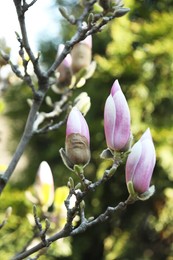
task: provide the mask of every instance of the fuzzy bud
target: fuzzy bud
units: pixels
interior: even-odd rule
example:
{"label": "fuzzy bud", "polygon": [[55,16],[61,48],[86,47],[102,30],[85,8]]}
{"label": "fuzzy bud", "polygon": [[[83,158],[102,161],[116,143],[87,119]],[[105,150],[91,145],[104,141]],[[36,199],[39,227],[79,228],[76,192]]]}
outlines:
{"label": "fuzzy bud", "polygon": [[113,85],[111,89],[111,92],[109,96],[106,101],[104,111],[104,127],[106,140],[108,148],[109,148],[114,151],[125,151],[129,149],[129,144],[131,139],[130,122],[130,113],[128,105],[125,97],[123,93],[119,84],[118,80],[116,80]]}
{"label": "fuzzy bud", "polygon": [[79,110],[75,107],[73,107],[69,115],[67,120],[66,133],[65,150],[61,149],[60,148],[60,153],[62,158],[65,165],[72,170],[73,170],[74,166],[77,165],[85,166],[89,162],[90,158],[90,138],[89,131],[87,123],[85,119]]}
{"label": "fuzzy bud", "polygon": [[92,58],[92,38],[90,34],[88,37],[87,37],[82,41],[74,45],[74,46],[71,52],[72,62],[72,70],[74,74],[81,70],[82,69],[86,68],[90,65]]}
{"label": "fuzzy bud", "polygon": [[[132,193],[136,193],[142,195],[141,199],[144,199],[153,194],[153,187],[151,190],[150,184],[152,175],[156,160],[156,157],[155,150],[150,131],[151,130],[147,129],[138,142],[134,144],[129,155],[127,159],[126,166],[126,181],[128,189],[130,194]],[[140,195],[139,198],[140,200]]]}
{"label": "fuzzy bud", "polygon": [[51,206],[54,200],[54,184],[52,172],[50,168],[50,167],[46,161],[41,162],[41,163],[37,172],[36,180],[34,185],[36,196],[42,206],[46,209],[50,206]]}
{"label": "fuzzy bud", "polygon": [[[59,74],[58,77],[58,85],[61,87],[68,86],[71,84],[72,74],[71,67],[72,59],[71,61],[71,56],[72,55],[68,54],[67,55],[59,66],[57,70]],[[62,44],[60,44],[58,50],[58,57],[60,56],[64,48],[64,45]]]}

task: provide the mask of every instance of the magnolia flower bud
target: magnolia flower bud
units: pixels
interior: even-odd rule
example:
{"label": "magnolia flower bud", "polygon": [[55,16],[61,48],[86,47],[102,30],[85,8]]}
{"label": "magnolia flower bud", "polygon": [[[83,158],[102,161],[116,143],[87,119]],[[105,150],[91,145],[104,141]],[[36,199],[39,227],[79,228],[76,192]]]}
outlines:
{"label": "magnolia flower bud", "polygon": [[73,73],[77,73],[80,70],[84,68],[86,68],[90,65],[92,58],[92,38],[90,34],[88,37],[87,37],[82,41],[74,45],[74,46],[71,52],[72,60],[72,69]]}
{"label": "magnolia flower bud", "polygon": [[87,93],[88,92],[84,92],[80,93],[75,99],[74,102],[75,106],[80,110],[78,111],[81,111],[84,116],[86,115],[90,108],[91,104],[90,98]]}
{"label": "magnolia flower bud", "polygon": [[[67,86],[71,84],[72,74],[71,67],[72,59],[71,61],[71,56],[72,55],[68,54],[67,55],[59,66],[57,70],[59,74],[58,79],[58,83],[60,87],[62,87]],[[62,44],[60,44],[58,50],[58,55],[59,57],[62,52],[64,48],[64,45]]]}
{"label": "magnolia flower bud", "polygon": [[106,101],[104,111],[104,126],[105,134],[107,145],[111,150],[120,151],[124,151],[128,150],[129,142],[131,138],[130,125],[130,113],[128,105],[125,97],[123,93],[119,84],[118,80],[116,80],[113,85],[109,96]]}
{"label": "magnolia flower bud", "polygon": [[[127,159],[126,166],[126,181],[127,187],[133,186],[132,188],[135,193],[143,195],[144,193],[148,196],[152,194],[146,193],[150,190],[151,192],[150,185],[151,179],[156,161],[156,157],[155,150],[150,131],[151,130],[147,129],[138,142],[134,144],[129,155]],[[153,193],[153,189],[152,188],[152,193]],[[131,191],[128,192],[131,193]],[[140,195],[139,198],[140,200]]]}
{"label": "magnolia flower bud", "polygon": [[74,165],[80,165],[84,166],[89,162],[90,158],[90,147],[89,149],[90,139],[88,126],[85,119],[79,110],[75,107],[74,106],[68,117],[66,131],[65,153],[61,153],[61,156],[63,156],[63,160],[68,167],[69,165],[69,168],[73,168]]}
{"label": "magnolia flower bud", "polygon": [[41,205],[46,209],[50,206],[51,206],[54,200],[54,183],[52,173],[50,168],[47,162],[46,161],[42,161],[40,165],[38,170],[36,180],[34,186],[36,194],[37,197]]}

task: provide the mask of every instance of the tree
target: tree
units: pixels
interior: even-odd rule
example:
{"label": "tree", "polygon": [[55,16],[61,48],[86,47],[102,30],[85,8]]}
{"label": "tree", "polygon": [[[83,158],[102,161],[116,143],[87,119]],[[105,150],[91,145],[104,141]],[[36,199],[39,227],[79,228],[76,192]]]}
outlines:
{"label": "tree", "polygon": [[[122,9],[121,2],[117,1],[120,5],[117,9],[110,11],[110,6],[105,5],[106,1],[99,1],[102,8],[93,1],[83,1],[83,6],[75,6],[75,16],[69,14],[63,7],[59,8],[62,14],[68,22],[77,26],[77,32],[73,38],[67,41],[62,52],[55,58],[55,62],[43,73],[40,64],[40,57],[34,57],[27,43],[27,36],[23,30],[22,36],[17,35],[20,46],[20,53],[25,73],[21,75],[20,68],[11,64],[13,70],[24,82],[22,86],[18,83],[14,89],[10,89],[6,94],[6,101],[11,99],[19,89],[21,96],[14,100],[9,116],[21,115],[21,106],[15,104],[20,103],[27,108],[26,99],[35,95],[35,100],[32,104],[31,113],[39,111],[36,121],[32,114],[28,125],[29,129],[33,130],[31,126],[34,122],[36,135],[30,145],[32,153],[28,150],[29,165],[23,180],[17,180],[17,184],[7,187],[7,194],[13,192],[15,197],[6,199],[15,210],[22,211],[16,204],[15,196],[19,196],[19,201],[23,201],[22,212],[14,212],[23,219],[31,210],[31,206],[18,190],[19,184],[25,190],[35,179],[35,170],[41,161],[46,159],[50,163],[55,179],[55,185],[60,186],[56,189],[54,207],[48,207],[48,212],[41,203],[41,198],[38,197],[40,206],[34,207],[34,226],[38,227],[38,233],[28,229],[28,224],[26,220],[17,232],[20,236],[28,230],[26,238],[12,248],[10,252],[19,252],[23,247],[23,251],[19,258],[26,256],[26,245],[39,236],[42,242],[33,250],[37,250],[49,245],[49,242],[70,234],[73,238],[73,232],[79,234],[72,240],[73,250],[73,258],[70,258],[70,251],[69,240],[63,241],[70,259],[104,259],[130,258],[137,259],[142,256],[143,259],[169,257],[170,248],[169,242],[165,250],[157,255],[154,248],[161,232],[167,232],[164,228],[157,232],[157,209],[155,212],[152,225],[152,215],[156,205],[160,205],[161,201],[165,204],[164,209],[169,209],[169,200],[165,200],[167,195],[168,199],[171,191],[165,188],[170,186],[168,179],[160,176],[164,168],[162,164],[158,164],[155,171],[159,173],[159,178],[153,178],[160,193],[151,198],[150,203],[136,203],[128,209],[128,214],[124,214],[124,206],[128,203],[125,199],[128,195],[123,175],[116,174],[111,176],[114,171],[111,161],[98,159],[99,153],[105,148],[106,144],[102,125],[104,104],[115,78],[119,79],[129,104],[132,117],[132,129],[136,141],[150,124],[155,141],[161,148],[164,136],[157,136],[157,117],[152,115],[157,114],[157,104],[161,105],[164,100],[166,92],[157,91],[157,100],[155,96],[157,88],[152,91],[148,87],[151,83],[151,77],[156,80],[155,87],[160,85],[156,69],[152,70],[151,66],[156,57],[156,65],[159,59],[158,52],[146,56],[146,47],[150,46],[159,37],[157,30],[151,35],[149,23],[154,24],[159,22],[158,15],[152,9],[151,3],[147,2],[143,4],[136,5],[131,1],[131,11],[128,18],[117,19],[111,22],[102,34],[97,34],[93,48],[94,58],[97,62],[97,68],[93,77],[86,80],[86,69],[80,70],[77,74],[73,72],[73,89],[61,85],[54,73],[63,60],[70,51],[72,47],[89,35],[97,32],[105,24],[128,11],[128,9]],[[84,177],[79,167],[75,168],[78,176],[71,176],[68,182],[69,190],[69,196],[67,187],[62,187],[68,180],[67,173],[63,165],[57,162],[57,150],[64,145],[65,133],[65,122],[71,106],[75,104],[74,99],[82,90],[76,86],[82,86],[85,81],[85,88],[91,98],[92,106],[86,117],[90,127],[90,135],[96,137],[91,142],[91,163],[86,167]],[[86,231],[85,236],[81,236],[80,232],[95,224],[104,221],[116,210],[122,212],[117,221],[112,215],[113,220],[106,225],[97,225],[93,234],[91,229]],[[58,221],[66,221],[61,217],[63,211],[61,207],[61,196],[66,197],[67,219],[67,225],[59,232],[52,236],[50,234],[60,228]],[[24,1],[14,1],[19,17],[20,23],[23,24],[24,20],[23,11],[27,12],[27,8],[31,8],[35,1],[28,4]],[[25,131],[17,153],[18,160],[25,146],[33,133]],[[54,243],[47,252],[48,259],[56,259],[56,255],[64,254],[56,251]],[[32,76],[27,74],[28,62],[32,62],[39,86]],[[74,212],[79,212],[80,219],[76,220],[74,231],[68,229],[74,216]],[[77,204],[71,211],[68,204],[73,194],[77,196]],[[7,171],[7,176],[11,175],[16,157],[15,157]],[[77,194],[72,186],[77,185],[76,190],[79,186],[78,182],[85,186]],[[153,247],[149,250],[145,238],[154,241]],[[55,117],[48,117],[59,108],[63,111]],[[147,10],[149,6],[152,12],[146,12],[141,18],[140,9]],[[144,229],[138,229],[141,221],[147,223]],[[140,240],[141,246],[137,253],[135,242]],[[158,10],[165,17],[165,21],[168,21],[166,14],[162,13],[162,8],[158,6]],[[88,22],[88,27],[81,26],[83,19]],[[118,171],[124,171],[124,163],[118,167]],[[92,193],[86,191],[93,190],[99,184],[103,184]],[[29,61],[27,60],[23,51],[28,51]],[[49,229],[49,222],[55,226],[54,230]],[[42,95],[48,95],[44,102],[40,94],[40,90]],[[2,174],[1,181],[1,187],[3,191],[4,183]],[[41,153],[39,146],[48,148]],[[104,156],[111,156],[108,150],[104,152]],[[115,208],[115,204],[122,200],[127,202],[120,203]],[[3,54],[4,59],[10,61],[9,57]],[[48,86],[52,85],[53,91],[48,90]],[[163,185],[158,184],[160,180],[164,180]],[[84,208],[83,201],[85,197],[86,208]],[[98,216],[98,218],[90,218],[91,215]],[[41,250],[36,257],[45,252]],[[38,110],[42,102],[41,110],[44,114]],[[23,127],[20,119],[19,128]],[[59,138],[56,145],[57,135],[57,130]],[[15,223],[11,223],[13,231]],[[19,220],[13,219],[19,225]],[[37,136],[45,132],[48,134]],[[41,222],[37,217],[41,215]],[[64,37],[67,40],[67,36],[65,32]],[[134,241],[129,241],[132,236]],[[8,245],[4,248],[7,252]],[[107,89],[102,85],[108,85]],[[163,59],[167,61],[164,54]],[[45,217],[49,219],[44,222]],[[122,40],[126,36],[126,41]],[[30,89],[25,86],[30,85]],[[158,113],[158,123],[160,117]],[[92,183],[87,181],[92,179]],[[10,253],[7,257],[11,257]]]}

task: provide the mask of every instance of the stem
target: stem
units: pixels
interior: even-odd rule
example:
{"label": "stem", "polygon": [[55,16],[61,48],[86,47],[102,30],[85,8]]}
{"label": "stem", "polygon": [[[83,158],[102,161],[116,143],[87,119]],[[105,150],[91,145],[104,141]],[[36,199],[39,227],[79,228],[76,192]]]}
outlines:
{"label": "stem", "polygon": [[[45,247],[45,244],[42,242],[40,242],[40,243],[28,250],[24,252],[13,257],[11,260],[20,260],[25,258]],[[55,242],[54,241],[67,236],[68,235],[66,231],[66,228],[63,229],[55,235],[48,239],[47,238],[47,243],[48,241],[50,245],[51,242]]]}

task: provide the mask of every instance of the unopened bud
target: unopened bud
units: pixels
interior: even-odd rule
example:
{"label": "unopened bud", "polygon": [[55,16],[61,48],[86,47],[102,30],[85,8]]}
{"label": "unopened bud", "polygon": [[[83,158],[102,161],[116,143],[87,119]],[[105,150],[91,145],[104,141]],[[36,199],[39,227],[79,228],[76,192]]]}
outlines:
{"label": "unopened bud", "polygon": [[123,16],[131,10],[128,8],[119,8],[117,11],[116,9],[114,13],[115,17],[118,17],[116,18],[121,17]]}
{"label": "unopened bud", "polygon": [[85,208],[85,201],[83,199],[80,204],[80,208],[83,209]]}
{"label": "unopened bud", "polygon": [[84,166],[89,163],[90,157],[90,138],[89,129],[87,123],[85,119],[79,110],[75,107],[74,106],[69,114],[67,121],[66,132],[65,151],[64,148],[60,149],[60,154],[62,158],[65,165],[72,170],[74,170],[74,166],[77,165],[85,167]]}
{"label": "unopened bud", "polygon": [[11,215],[12,213],[12,207],[10,205],[6,210],[5,215],[7,220]]}
{"label": "unopened bud", "polygon": [[92,216],[88,218],[88,222],[90,222],[94,220],[94,217]]}
{"label": "unopened bud", "polygon": [[42,206],[46,209],[51,206],[54,200],[54,182],[52,172],[50,168],[50,167],[46,161],[42,161],[38,169],[36,179],[34,184],[35,192],[37,198]]}
{"label": "unopened bud", "polygon": [[90,65],[92,57],[92,40],[91,35],[84,40],[80,42],[75,45],[74,46],[71,52],[72,60],[72,69],[73,73],[77,73],[79,71],[84,68],[86,68]]}
{"label": "unopened bud", "polygon": [[152,176],[156,161],[156,156],[155,149],[150,131],[150,129],[147,129],[140,139],[139,140],[139,141],[134,144],[129,155],[128,156],[126,163],[126,181],[127,187],[129,192],[132,197],[136,194],[138,195],[139,199],[148,199],[154,192],[154,188],[150,188],[150,184]]}
{"label": "unopened bud", "polygon": [[[57,70],[58,74],[59,72],[58,79],[58,84],[60,87],[69,86],[71,83],[72,76],[71,67],[71,56],[72,55],[68,54],[67,55],[59,66]],[[60,44],[58,49],[58,53],[57,56],[59,57],[61,54],[64,48],[64,45],[62,44]]]}
{"label": "unopened bud", "polygon": [[104,111],[104,127],[106,140],[108,148],[109,148],[114,151],[126,151],[126,149],[129,149],[129,143],[131,139],[130,122],[130,112],[127,101],[123,93],[119,84],[118,80],[115,80],[115,81],[111,89],[110,94],[106,101]]}
{"label": "unopened bud", "polygon": [[85,116],[88,111],[89,110],[91,105],[90,98],[87,93],[88,92],[81,92],[83,93],[79,93],[81,94],[75,98],[77,99],[74,100],[75,105],[84,116]]}

